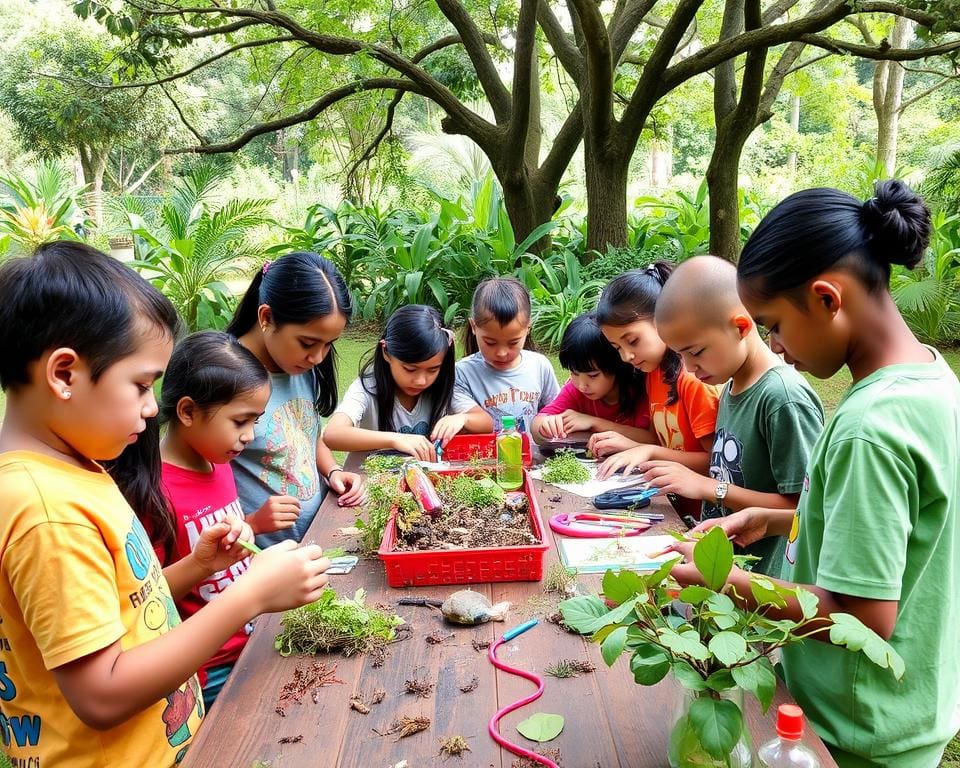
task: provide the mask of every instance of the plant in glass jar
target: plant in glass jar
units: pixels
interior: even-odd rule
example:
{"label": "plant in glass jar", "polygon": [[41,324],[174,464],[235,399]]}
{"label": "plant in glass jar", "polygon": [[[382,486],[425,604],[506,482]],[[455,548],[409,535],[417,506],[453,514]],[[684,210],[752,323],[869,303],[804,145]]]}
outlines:
{"label": "plant in glass jar", "polygon": [[[607,571],[602,582],[603,595],[575,597],[560,603],[564,623],[600,644],[602,658],[610,666],[624,653],[629,654],[631,671],[638,685],[655,685],[671,672],[683,690],[682,704],[670,735],[668,759],[674,768],[714,767],[733,768],[752,765],[751,751],[741,704],[744,691],[756,697],[764,713],[770,706],[777,682],[770,656],[780,648],[812,636],[863,654],[900,680],[904,670],[902,658],[882,638],[848,613],[831,613],[828,619],[817,615],[818,597],[803,588],[787,588],[761,575],[751,574],[750,587],[754,610],[745,609],[741,596],[725,585],[732,566],[753,559],[734,556],[733,546],[718,526],[696,541],[692,557],[704,584],[681,588],[669,577],[676,558],[649,574]],[[779,619],[770,614],[785,606],[788,598],[795,598],[801,607],[804,620]]]}

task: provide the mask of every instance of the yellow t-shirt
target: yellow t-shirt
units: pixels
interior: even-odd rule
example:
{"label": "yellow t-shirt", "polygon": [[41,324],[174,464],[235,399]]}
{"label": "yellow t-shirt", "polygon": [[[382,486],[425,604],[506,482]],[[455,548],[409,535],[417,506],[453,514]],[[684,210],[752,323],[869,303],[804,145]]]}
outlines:
{"label": "yellow t-shirt", "polygon": [[160,767],[180,762],[203,717],[202,699],[196,677],[119,726],[98,732],[81,723],[60,692],[50,670],[102,649],[119,640],[124,650],[146,643],[180,623],[168,586],[144,529],[106,471],[85,470],[28,450],[0,454],[0,721],[0,739],[14,766],[81,768],[108,766]]}

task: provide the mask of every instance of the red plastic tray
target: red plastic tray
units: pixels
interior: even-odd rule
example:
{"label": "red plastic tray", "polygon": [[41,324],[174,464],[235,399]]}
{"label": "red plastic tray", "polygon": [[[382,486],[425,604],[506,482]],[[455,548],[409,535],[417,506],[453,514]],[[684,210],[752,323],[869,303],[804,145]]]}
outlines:
{"label": "red plastic tray", "polygon": [[[542,543],[522,546],[448,550],[393,551],[396,541],[395,515],[388,521],[378,553],[385,566],[387,581],[391,587],[410,587],[516,581],[539,581],[543,574],[544,555],[550,546],[546,541],[536,490],[528,473],[524,471],[523,489],[527,496],[532,532]],[[401,481],[401,490],[406,490],[406,482]],[[457,470],[437,474],[458,474]]]}
{"label": "red plastic tray", "polygon": [[[485,434],[459,434],[452,438],[444,449],[442,457],[444,461],[469,461],[474,458],[494,460],[496,456],[496,434],[492,433]],[[532,464],[532,457],[530,437],[528,433],[522,431],[522,465],[529,468]]]}

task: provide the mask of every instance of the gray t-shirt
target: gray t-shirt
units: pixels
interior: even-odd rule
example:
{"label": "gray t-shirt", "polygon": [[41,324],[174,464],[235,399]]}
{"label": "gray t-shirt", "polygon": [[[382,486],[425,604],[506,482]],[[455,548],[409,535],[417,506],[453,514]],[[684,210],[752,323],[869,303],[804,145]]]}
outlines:
{"label": "gray t-shirt", "polygon": [[300,515],[293,528],[260,535],[255,538],[261,548],[291,538],[300,541],[313,520],[326,494],[327,487],[318,470],[316,448],[320,430],[320,420],[315,405],[317,379],[312,371],[293,376],[282,373],[270,373],[272,391],[264,413],[255,425],[255,437],[232,463],[241,505],[246,514],[255,513],[270,495],[289,495],[297,498],[301,505]]}
{"label": "gray t-shirt", "polygon": [[[370,392],[376,392],[376,386],[372,376],[368,376],[363,379],[358,377],[347,389],[335,412],[345,414],[355,427],[379,432],[379,414],[376,396]],[[392,418],[393,431],[428,436],[434,425],[430,423],[432,399],[424,392],[417,400],[413,409],[409,411],[395,397]],[[462,413],[478,406],[476,402],[461,392],[454,391],[450,407],[444,410],[442,415]]]}
{"label": "gray t-shirt", "polygon": [[544,355],[524,349],[519,366],[509,370],[499,370],[489,365],[479,351],[460,360],[456,364],[456,391],[476,402],[493,417],[495,432],[500,429],[503,415],[513,415],[517,420],[517,428],[529,432],[535,415],[546,405],[553,401],[559,393],[560,388],[551,364]]}
{"label": "gray t-shirt", "polygon": [[[787,494],[800,494],[814,444],[823,430],[824,414],[820,400],[803,376],[787,365],[779,365],[767,371],[745,391],[735,395],[730,392],[731,383],[727,384],[720,398],[709,475],[715,479],[757,492]],[[768,537],[746,548],[747,553],[762,558],[754,566],[755,571],[778,577],[787,540],[783,537]],[[702,512],[703,519],[728,515],[732,511],[713,502],[704,502]]]}

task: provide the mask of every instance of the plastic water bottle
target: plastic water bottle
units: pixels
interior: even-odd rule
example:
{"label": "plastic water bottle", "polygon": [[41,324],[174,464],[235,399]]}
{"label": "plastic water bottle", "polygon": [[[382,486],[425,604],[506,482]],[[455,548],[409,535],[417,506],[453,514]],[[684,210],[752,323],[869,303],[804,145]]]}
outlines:
{"label": "plastic water bottle", "polygon": [[760,747],[758,754],[759,764],[767,768],[820,768],[821,764],[814,751],[801,742],[804,731],[804,716],[801,708],[795,705],[783,704],[778,709],[776,727],[778,736]]}
{"label": "plastic water bottle", "polygon": [[523,483],[522,450],[522,437],[516,428],[514,416],[502,416],[502,427],[496,439],[497,483],[505,490],[509,491],[519,489]]}

